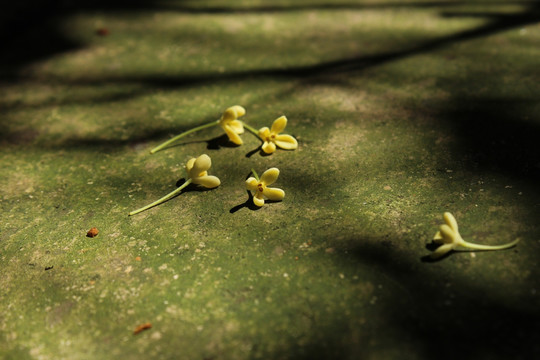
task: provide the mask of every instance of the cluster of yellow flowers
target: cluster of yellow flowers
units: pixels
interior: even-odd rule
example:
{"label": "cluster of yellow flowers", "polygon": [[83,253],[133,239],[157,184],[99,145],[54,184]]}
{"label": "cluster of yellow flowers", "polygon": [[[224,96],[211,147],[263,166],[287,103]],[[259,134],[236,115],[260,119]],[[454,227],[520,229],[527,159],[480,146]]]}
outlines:
{"label": "cluster of yellow flowers", "polygon": [[277,147],[288,150],[295,150],[298,146],[297,140],[292,135],[280,134],[285,128],[287,124],[287,119],[284,115],[274,121],[270,129],[267,127],[261,127],[258,131],[239,119],[246,114],[246,110],[242,106],[236,105],[230,107],[225,110],[220,119],[197,127],[189,130],[178,135],[152,149],[150,153],[154,153],[172,144],[181,138],[194,132],[210,127],[218,125],[224,130],[230,141],[237,145],[243,145],[243,140],[239,135],[244,134],[245,127],[262,141],[261,150],[267,154],[271,154],[275,151]]}
{"label": "cluster of yellow flowers", "polygon": [[[279,148],[289,150],[297,149],[299,143],[293,136],[281,133],[287,125],[287,119],[284,115],[276,119],[270,128],[264,127],[257,130],[238,119],[245,115],[246,111],[242,106],[236,105],[226,109],[220,119],[197,127],[180,134],[154,148],[150,152],[155,153],[189,134],[213,126],[218,125],[223,129],[230,141],[237,145],[242,145],[243,141],[240,135],[247,129],[261,140],[261,150],[267,154],[272,154]],[[433,240],[434,244],[439,245],[430,256],[434,259],[438,259],[461,246],[467,248],[477,250],[497,250],[506,249],[514,246],[518,243],[519,239],[503,245],[493,246],[476,244],[463,240],[458,230],[457,221],[451,213],[445,212],[443,216],[445,224],[441,225]],[[216,176],[207,175],[211,165],[211,160],[208,155],[204,154],[196,158],[190,158],[185,167],[188,178],[184,184],[160,199],[144,207],[129,213],[130,216],[141,212],[159,204],[177,195],[188,185],[192,183],[208,188],[214,188],[219,186],[221,182]],[[252,192],[253,203],[261,208],[265,203],[265,199],[273,201],[281,201],[286,194],[282,189],[267,187],[276,181],[280,173],[278,169],[274,167],[267,170],[259,177],[255,171],[251,170],[252,176],[245,181],[246,188]]]}
{"label": "cluster of yellow flowers", "polygon": [[[292,135],[280,134],[285,128],[287,124],[287,118],[282,116],[275,120],[270,128],[264,127],[257,131],[238,118],[245,115],[246,111],[242,106],[236,105],[226,109],[219,120],[191,129],[176,136],[154,148],[149,152],[152,154],[170,145],[188,134],[213,126],[218,125],[223,129],[230,141],[237,145],[242,145],[243,141],[240,136],[246,128],[262,141],[261,150],[267,154],[272,154],[278,148],[289,150],[297,149],[298,145],[297,141]],[[170,193],[150,204],[129,213],[130,216],[139,213],[164,202],[179,194],[185,187],[192,183],[208,188],[214,188],[219,186],[221,182],[216,176],[207,175],[212,164],[209,155],[203,154],[196,158],[191,158],[186,165],[187,179],[185,183]],[[248,190],[253,191],[253,203],[259,207],[263,206],[266,200],[279,201],[284,198],[285,192],[281,189],[267,187],[277,180],[280,172],[276,167],[266,170],[259,178],[255,170],[251,170],[253,176],[246,180],[246,186]]]}

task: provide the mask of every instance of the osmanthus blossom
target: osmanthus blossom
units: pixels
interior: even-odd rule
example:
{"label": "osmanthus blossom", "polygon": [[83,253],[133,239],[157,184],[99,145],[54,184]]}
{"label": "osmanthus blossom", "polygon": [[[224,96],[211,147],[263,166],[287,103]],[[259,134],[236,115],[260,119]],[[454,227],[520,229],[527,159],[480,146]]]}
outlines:
{"label": "osmanthus blossom", "polygon": [[216,176],[208,175],[208,171],[211,166],[211,160],[209,156],[205,154],[203,154],[196,158],[191,158],[187,163],[185,167],[187,174],[187,180],[179,187],[165,196],[150,204],[134,211],[130,212],[129,216],[134,215],[160,204],[170,199],[181,192],[187,186],[192,183],[208,188],[214,188],[220,186],[220,180]]}
{"label": "osmanthus blossom", "polygon": [[228,136],[229,140],[238,145],[242,145],[243,142],[239,135],[240,134],[244,133],[244,127],[242,122],[237,119],[245,115],[246,111],[242,106],[236,105],[226,109],[219,120],[219,124]]}
{"label": "osmanthus blossom", "polygon": [[219,119],[206,124],[204,124],[186,131],[172,138],[150,150],[151,155],[152,154],[172,144],[183,137],[187,135],[206,128],[219,125],[225,132],[230,140],[237,145],[242,145],[243,141],[238,135],[244,132],[243,123],[237,119],[245,114],[247,112],[242,106],[237,105],[227,108]]}
{"label": "osmanthus blossom", "polygon": [[281,189],[277,188],[273,188],[267,187],[276,181],[280,173],[279,169],[275,168],[270,168],[263,173],[259,179],[257,173],[253,169],[252,172],[254,176],[250,177],[246,180],[246,186],[248,190],[253,191],[253,201],[256,206],[262,207],[264,204],[266,199],[274,201],[279,201],[283,199],[286,193]]}
{"label": "osmanthus blossom", "polygon": [[295,150],[298,146],[297,140],[293,136],[285,134],[280,134],[285,128],[287,124],[287,120],[286,116],[281,116],[274,121],[270,129],[267,127],[259,128],[258,135],[263,141],[262,149],[265,153],[270,154],[274,152],[277,147],[288,150]]}
{"label": "osmanthus blossom", "polygon": [[431,258],[435,259],[441,257],[452,250],[456,250],[456,247],[460,246],[471,249],[480,250],[497,250],[506,249],[515,246],[519,241],[519,239],[503,245],[482,245],[468,242],[462,239],[458,229],[457,221],[451,213],[445,212],[443,216],[445,223],[439,227],[439,231],[434,235],[433,243],[441,245],[431,254]]}

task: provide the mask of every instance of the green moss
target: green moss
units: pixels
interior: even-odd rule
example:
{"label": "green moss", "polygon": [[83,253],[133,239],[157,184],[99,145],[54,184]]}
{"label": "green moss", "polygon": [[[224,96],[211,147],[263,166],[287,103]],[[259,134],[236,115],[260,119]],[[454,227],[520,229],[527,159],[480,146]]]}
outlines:
{"label": "green moss", "polygon": [[[370,2],[275,1],[270,7],[258,1],[157,2],[152,9],[101,9],[67,12],[58,19],[60,37],[73,47],[29,62],[13,73],[17,79],[0,84],[1,159],[0,196],[1,220],[0,243],[0,358],[78,359],[136,358],[191,359],[299,359],[303,358],[430,359],[442,355],[505,359],[511,357],[531,358],[538,353],[538,203],[538,149],[539,102],[537,8],[528,3],[502,4],[427,2],[404,3]],[[247,107],[245,121],[256,128],[270,125],[279,115],[288,115],[287,132],[299,140],[299,149],[263,156],[255,150],[261,143],[250,134],[243,135],[245,144],[237,148],[221,141],[222,131],[218,127],[192,134],[173,147],[150,156],[149,149],[180,132],[216,119],[226,107],[237,104]],[[464,238],[482,244],[501,244],[520,238],[517,248],[502,252],[453,254],[435,263],[421,262],[445,210],[455,214]],[[212,173],[221,178],[222,186],[209,191],[188,191],[157,207],[128,218],[127,213],[170,192],[185,175],[183,166],[189,158],[204,153],[212,157]],[[250,210],[244,182],[252,167],[260,173],[273,166],[281,170],[277,185],[287,193],[283,201]],[[153,328],[133,336],[136,325],[151,322]],[[101,232],[93,239],[85,234],[94,225]],[[97,36],[96,28],[108,28],[109,36]]]}

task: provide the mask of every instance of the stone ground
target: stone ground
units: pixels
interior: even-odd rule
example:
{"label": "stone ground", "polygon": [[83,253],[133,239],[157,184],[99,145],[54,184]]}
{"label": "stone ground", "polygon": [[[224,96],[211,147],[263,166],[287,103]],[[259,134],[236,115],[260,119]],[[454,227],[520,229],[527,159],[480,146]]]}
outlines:
{"label": "stone ground", "polygon": [[[428,359],[530,359],[540,356],[539,255],[540,175],[540,5],[534,1],[130,1],[23,1],[13,5],[1,15],[3,52],[0,61],[0,267],[0,359]],[[245,122],[258,129],[284,114],[290,119],[285,132],[298,138],[299,149],[261,156],[258,139],[246,132],[243,146],[232,146],[217,126],[191,135],[174,146],[150,156],[149,149],[184,130],[217,119],[225,108],[237,104],[246,107]],[[429,261],[430,243],[446,210],[455,214],[464,238],[482,244],[500,244],[520,238],[518,246],[499,252],[455,252],[438,261]],[[164,204],[129,218],[127,213],[170,192],[185,175],[184,162],[204,152],[213,158],[210,173],[221,178],[222,186],[205,192],[193,187]],[[260,172],[275,166],[282,172],[275,185],[287,192],[284,200],[254,210],[243,183],[252,168]],[[91,226],[100,229],[97,238],[85,237]],[[147,322],[153,327],[134,335],[136,327]]]}

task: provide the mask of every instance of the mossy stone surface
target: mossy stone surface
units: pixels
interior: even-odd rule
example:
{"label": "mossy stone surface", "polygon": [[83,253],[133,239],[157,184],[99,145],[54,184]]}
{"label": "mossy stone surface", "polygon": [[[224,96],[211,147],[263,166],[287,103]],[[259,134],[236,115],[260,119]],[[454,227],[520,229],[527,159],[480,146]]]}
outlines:
{"label": "mossy stone surface", "polygon": [[[432,359],[437,358],[530,359],[540,356],[539,239],[540,119],[540,8],[536,2],[354,1],[242,1],[51,2],[24,1],[2,17],[7,25],[21,30],[9,38],[4,30],[5,54],[0,62],[0,208],[0,359]],[[246,107],[245,122],[258,129],[284,114],[289,119],[285,132],[298,138],[299,149],[261,156],[258,139],[246,132],[242,147],[229,144],[218,126],[186,137],[176,145],[151,156],[148,150],[178,133],[219,118],[223,109],[236,104]],[[464,239],[483,244],[500,244],[521,238],[515,249],[490,252],[455,252],[437,262],[426,261],[429,244],[446,210],[454,213]],[[185,175],[185,161],[206,152],[212,159],[210,174],[220,177],[221,187],[203,191],[193,188],[163,204],[130,218],[126,214],[172,191]],[[275,186],[287,192],[283,201],[252,209],[244,183],[252,167],[260,173],[273,166],[281,171]],[[153,327],[133,336],[136,326],[149,322]],[[91,227],[99,228],[98,237],[85,236]]]}

